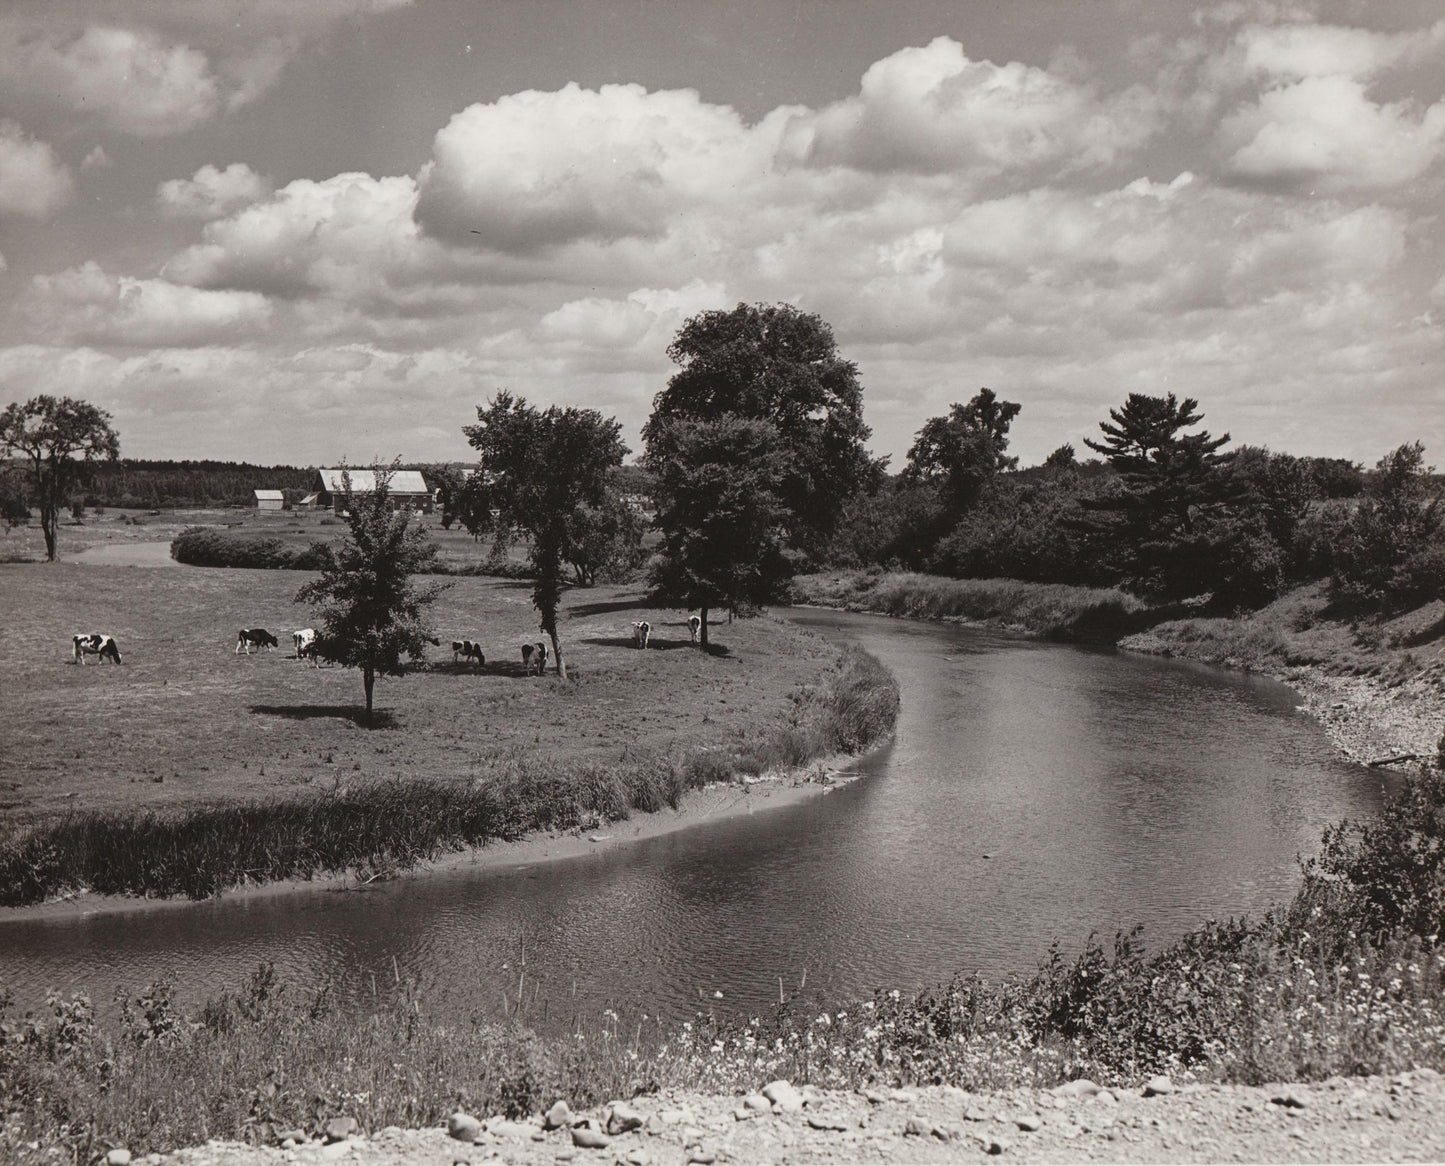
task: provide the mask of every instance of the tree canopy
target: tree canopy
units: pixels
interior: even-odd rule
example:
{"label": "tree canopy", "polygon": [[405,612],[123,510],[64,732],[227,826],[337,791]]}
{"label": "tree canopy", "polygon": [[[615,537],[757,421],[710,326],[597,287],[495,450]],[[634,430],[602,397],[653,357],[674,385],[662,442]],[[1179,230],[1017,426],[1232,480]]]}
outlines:
{"label": "tree canopy", "polygon": [[480,453],[479,466],[467,485],[475,501],[468,509],[478,523],[490,522],[493,508],[500,524],[524,530],[530,538],[530,558],[535,574],[533,598],[541,629],[551,639],[558,676],[568,675],[557,631],[557,612],[564,584],[563,568],[569,543],[569,528],[578,525],[582,508],[603,506],[610,472],[629,451],[620,439],[620,424],[594,410],[552,406],[544,411],[503,390],[487,406],[478,406],[478,423],[463,428],[469,442]]}
{"label": "tree canopy", "polygon": [[651,428],[647,464],[654,474],[662,541],[652,580],[661,597],[701,611],[701,646],[709,646],[708,613],[714,607],[762,603],[776,598],[792,570],[786,547],[790,513],[783,489],[789,473],[788,454],[774,426],[759,420],[725,416],[707,420],[674,419]]}
{"label": "tree canopy", "polygon": [[119,455],[119,438],[112,427],[110,414],[89,403],[68,397],[39,395],[24,403],[11,403],[0,416],[0,448],[29,462],[32,492],[39,511],[48,560],[55,561],[58,514],[73,490],[84,481],[87,463],[100,459],[115,460]]}
{"label": "tree canopy", "polygon": [[397,465],[375,466],[376,486],[372,492],[353,493],[349,475],[343,475],[348,534],[335,549],[326,543],[312,544],[323,565],[318,578],[300,588],[295,601],[317,605],[322,626],[317,647],[329,659],[362,670],[367,718],[372,716],[375,676],[403,676],[402,655],[420,661],[433,631],[426,612],[446,585],[417,588],[410,576],[430,567],[437,552],[425,529],[408,510],[393,510],[388,487]]}
{"label": "tree canopy", "polygon": [[680,367],[654,400],[654,411],[642,433],[649,450],[657,443],[661,429],[676,420],[715,421],[728,417],[771,424],[787,465],[776,489],[790,516],[786,537],[791,549],[814,556],[822,552],[846,501],[875,478],[880,468],[871,461],[863,444],[870,432],[862,418],[862,392],[856,365],[840,356],[830,326],[819,317],[788,305],[738,305],[734,309],[703,312],[685,322],[667,352]]}
{"label": "tree canopy", "polygon": [[1019,404],[1000,399],[989,388],[983,388],[966,404],[953,403],[948,414],[929,419],[917,434],[904,473],[905,480],[937,483],[946,506],[955,511],[967,508],[977,503],[999,473],[1016,468],[1019,459],[1007,455],[1009,425],[1022,409]]}

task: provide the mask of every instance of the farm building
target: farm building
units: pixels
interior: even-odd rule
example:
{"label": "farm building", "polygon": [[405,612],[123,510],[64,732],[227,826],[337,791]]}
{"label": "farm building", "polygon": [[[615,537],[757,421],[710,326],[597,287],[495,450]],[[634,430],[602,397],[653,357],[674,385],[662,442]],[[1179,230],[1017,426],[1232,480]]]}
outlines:
{"label": "farm building", "polygon": [[282,511],[285,507],[284,495],[281,490],[271,489],[255,489],[253,492],[257,509],[261,511]]}
{"label": "farm building", "polygon": [[318,508],[320,496],[318,492],[311,492],[306,495],[296,504],[297,509],[314,510]]}
{"label": "farm building", "polygon": [[[319,508],[328,507],[338,514],[345,508],[343,474],[349,475],[352,492],[356,494],[370,493],[375,490],[375,472],[367,469],[322,468],[318,470],[319,486],[315,505]],[[389,486],[389,496],[393,509],[410,508],[429,514],[433,508],[433,497],[419,470],[400,470],[393,473]]]}

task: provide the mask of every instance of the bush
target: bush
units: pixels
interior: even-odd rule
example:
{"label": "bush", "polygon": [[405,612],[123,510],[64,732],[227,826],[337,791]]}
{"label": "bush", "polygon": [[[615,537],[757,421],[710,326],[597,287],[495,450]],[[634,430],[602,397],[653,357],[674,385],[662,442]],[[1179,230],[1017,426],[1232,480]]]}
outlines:
{"label": "bush", "polygon": [[263,569],[318,570],[324,563],[326,551],[320,543],[304,548],[289,547],[278,538],[251,538],[235,536],[214,528],[191,527],[182,531],[171,543],[171,556],[179,562],[196,566]]}

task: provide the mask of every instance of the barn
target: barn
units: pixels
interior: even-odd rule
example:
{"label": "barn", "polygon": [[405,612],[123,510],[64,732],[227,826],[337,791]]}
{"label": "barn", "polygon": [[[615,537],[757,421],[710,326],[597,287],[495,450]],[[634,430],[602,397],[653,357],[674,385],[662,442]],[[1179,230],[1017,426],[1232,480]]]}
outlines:
{"label": "barn", "polygon": [[269,489],[254,489],[253,494],[258,511],[282,511],[285,507],[284,495],[281,490]]}
{"label": "barn", "polygon": [[[342,475],[349,475],[352,492],[356,494],[372,493],[376,487],[375,473],[370,469],[337,468],[318,469],[319,484],[316,501],[317,508],[327,507],[339,515],[345,508],[345,490]],[[398,470],[392,475],[388,490],[391,505],[394,510],[407,508],[429,514],[433,508],[433,496],[420,471],[410,470]]]}

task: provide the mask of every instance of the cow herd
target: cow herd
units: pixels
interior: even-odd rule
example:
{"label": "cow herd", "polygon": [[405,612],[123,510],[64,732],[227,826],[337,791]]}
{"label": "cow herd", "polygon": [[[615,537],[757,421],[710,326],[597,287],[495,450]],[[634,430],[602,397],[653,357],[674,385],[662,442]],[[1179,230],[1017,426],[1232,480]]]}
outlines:
{"label": "cow herd", "polygon": [[[72,638],[74,663],[84,665],[86,655],[95,655],[98,663],[108,659],[119,666],[122,658],[114,637],[106,632],[75,633]],[[253,650],[274,651],[279,645],[279,639],[265,628],[240,628],[237,637],[234,654],[252,654]],[[295,659],[309,659],[316,668],[326,656],[320,645],[315,628],[304,628],[292,633]],[[545,640],[522,644],[521,653],[524,674],[543,674],[547,663],[548,649]],[[470,639],[451,640],[454,661],[484,667],[486,660],[481,643]],[[632,624],[634,644],[640,649],[648,648],[652,625],[643,619]],[[694,614],[687,621],[691,641],[697,644],[701,628],[701,619]],[[429,642],[439,646],[441,641],[427,636]]]}

